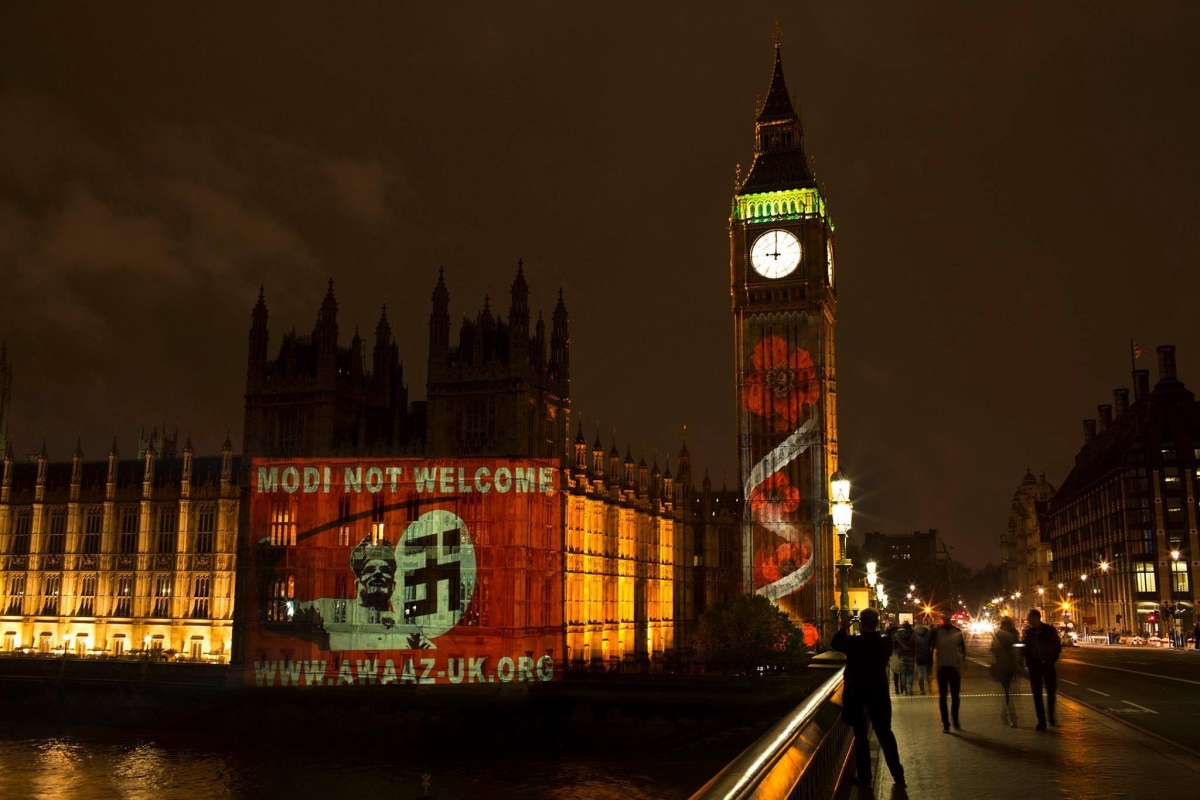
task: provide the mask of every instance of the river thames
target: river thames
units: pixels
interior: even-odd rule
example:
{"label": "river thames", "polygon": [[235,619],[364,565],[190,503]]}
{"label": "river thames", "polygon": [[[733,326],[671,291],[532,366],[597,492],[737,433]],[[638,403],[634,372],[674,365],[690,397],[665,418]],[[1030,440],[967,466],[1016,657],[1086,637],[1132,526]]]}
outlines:
{"label": "river thames", "polygon": [[141,694],[79,687],[69,691],[34,688],[21,696],[8,684],[0,726],[0,798],[19,798],[148,798],[381,797],[417,800],[423,793],[423,775],[430,778],[429,796],[438,800],[469,798],[687,798],[798,701],[807,692],[807,681],[773,684],[735,679],[687,686],[593,685],[582,688],[565,687],[549,701],[416,710],[383,693],[361,694],[352,702],[332,695],[299,705],[254,695],[234,702],[195,702],[179,711],[163,702],[146,703]]}

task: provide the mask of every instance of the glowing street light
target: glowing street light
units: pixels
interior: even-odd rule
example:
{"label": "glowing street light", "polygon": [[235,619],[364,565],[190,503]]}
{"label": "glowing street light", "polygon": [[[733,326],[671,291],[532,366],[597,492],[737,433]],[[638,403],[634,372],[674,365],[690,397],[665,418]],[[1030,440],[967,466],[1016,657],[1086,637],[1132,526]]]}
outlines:
{"label": "glowing street light", "polygon": [[1101,570],[1105,572],[1107,572],[1109,568],[1109,563],[1106,561],[1101,561],[1100,566]]}
{"label": "glowing street light", "polygon": [[1057,584],[1057,588],[1061,591],[1064,587],[1064,583],[1060,582]]}
{"label": "glowing street light", "polygon": [[1176,550],[1172,550],[1170,554],[1173,560],[1178,561],[1181,555],[1181,551],[1177,549]]}
{"label": "glowing street light", "polygon": [[849,600],[849,570],[852,564],[848,556],[848,532],[851,527],[853,506],[850,500],[850,482],[846,474],[839,469],[830,479],[831,514],[833,527],[840,540],[841,557],[837,563],[841,599],[840,610],[843,622],[849,618],[850,611]]}

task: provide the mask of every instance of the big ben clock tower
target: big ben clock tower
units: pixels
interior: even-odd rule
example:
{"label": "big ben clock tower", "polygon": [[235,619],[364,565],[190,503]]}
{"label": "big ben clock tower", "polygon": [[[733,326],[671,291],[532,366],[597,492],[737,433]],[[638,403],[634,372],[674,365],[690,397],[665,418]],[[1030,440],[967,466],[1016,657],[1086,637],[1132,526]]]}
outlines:
{"label": "big ben clock tower", "polygon": [[786,88],[778,40],[770,88],[757,116],[753,165],[738,181],[729,221],[731,292],[735,327],[737,428],[740,472],[744,497],[743,560],[746,589],[769,598],[805,628],[806,640],[813,644],[833,602],[835,536],[828,520],[829,478],[837,468],[834,353],[836,290],[834,227],[803,150],[803,127]]}

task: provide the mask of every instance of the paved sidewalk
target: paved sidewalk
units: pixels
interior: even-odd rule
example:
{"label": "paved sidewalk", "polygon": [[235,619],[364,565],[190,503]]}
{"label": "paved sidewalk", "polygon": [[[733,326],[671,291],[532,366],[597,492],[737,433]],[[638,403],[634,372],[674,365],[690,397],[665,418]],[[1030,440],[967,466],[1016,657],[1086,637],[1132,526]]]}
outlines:
{"label": "paved sidewalk", "polygon": [[1140,798],[1189,796],[1200,779],[1200,759],[1060,695],[1057,708],[1058,727],[1043,733],[1034,730],[1036,719],[1028,683],[1018,678],[1014,683],[1019,728],[1011,728],[999,720],[1003,693],[981,664],[972,662],[963,677],[960,720],[964,730],[942,734],[936,687],[931,694],[893,697],[893,724],[908,785],[907,793],[897,790],[875,747],[875,790],[855,789],[850,798],[911,798],[921,800],[950,798],[1039,800],[1043,798]]}

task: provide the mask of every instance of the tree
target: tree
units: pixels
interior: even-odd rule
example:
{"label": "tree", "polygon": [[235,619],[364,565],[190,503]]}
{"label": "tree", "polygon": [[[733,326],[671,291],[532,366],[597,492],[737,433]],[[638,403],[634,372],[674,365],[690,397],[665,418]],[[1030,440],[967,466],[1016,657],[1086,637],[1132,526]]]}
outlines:
{"label": "tree", "polygon": [[761,595],[737,597],[727,604],[707,611],[700,617],[695,639],[696,657],[710,668],[726,672],[733,670],[749,674],[757,671],[759,666],[781,666],[797,664],[807,652],[802,631],[790,621],[787,615]]}

